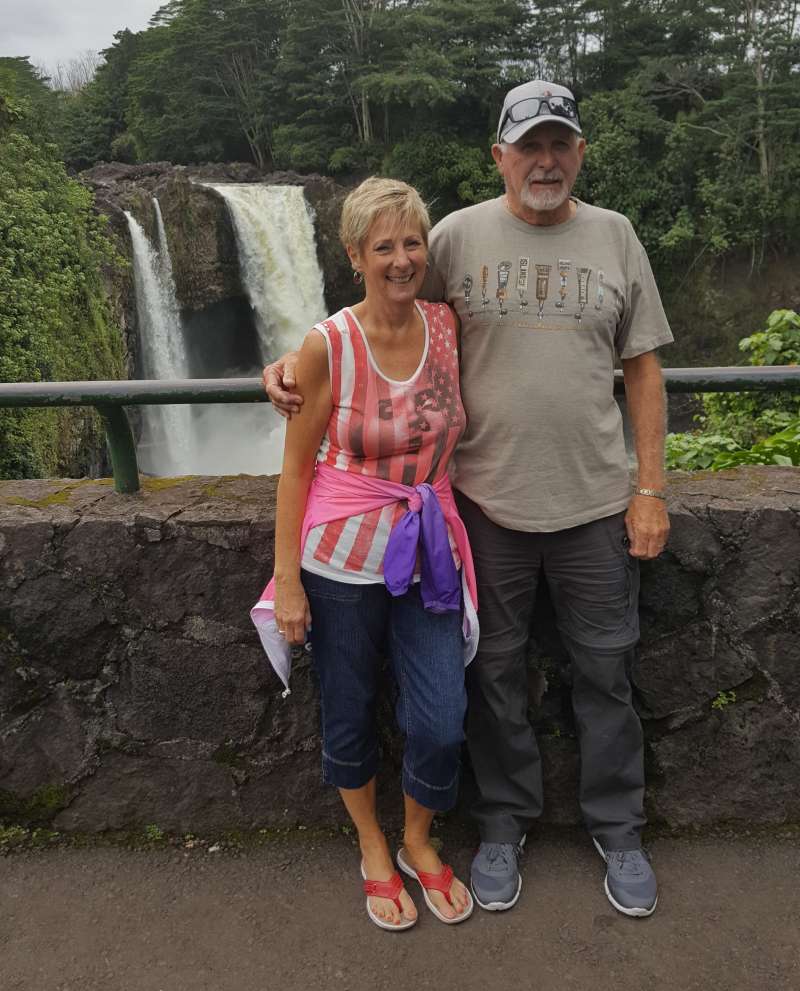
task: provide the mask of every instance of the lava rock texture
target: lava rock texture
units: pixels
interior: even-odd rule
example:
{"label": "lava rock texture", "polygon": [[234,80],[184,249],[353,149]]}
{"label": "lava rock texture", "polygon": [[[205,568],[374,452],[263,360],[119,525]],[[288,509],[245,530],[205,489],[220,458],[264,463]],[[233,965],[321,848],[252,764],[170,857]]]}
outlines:
{"label": "lava rock texture", "polygon": [[[321,785],[318,695],[309,661],[296,666],[288,699],[264,657],[248,613],[272,570],[276,478],[237,477],[146,481],[138,496],[118,496],[109,481],[0,481],[0,819],[70,831],[133,830],[151,823],[166,831],[202,833],[345,821],[336,791]],[[680,827],[734,820],[766,824],[800,820],[800,469],[774,467],[719,473],[672,474],[669,485],[672,534],[665,554],[642,567],[642,644],[633,676],[647,739],[648,805],[652,820]],[[569,672],[545,595],[539,600],[531,653],[531,716],[538,728],[546,775],[546,822],[577,822],[577,748],[569,701]],[[382,740],[381,800],[388,821],[400,815],[399,776],[402,742],[393,723],[389,673],[379,711]],[[469,794],[468,774],[459,814],[464,814]]]}

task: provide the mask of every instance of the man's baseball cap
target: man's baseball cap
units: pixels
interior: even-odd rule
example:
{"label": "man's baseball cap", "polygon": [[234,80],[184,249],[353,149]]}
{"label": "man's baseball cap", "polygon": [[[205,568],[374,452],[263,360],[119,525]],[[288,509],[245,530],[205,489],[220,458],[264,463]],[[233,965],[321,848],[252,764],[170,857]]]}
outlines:
{"label": "man's baseball cap", "polygon": [[545,80],[534,80],[513,88],[506,94],[498,126],[497,137],[498,142],[514,143],[533,127],[548,122],[555,122],[564,124],[581,134],[577,103],[571,91],[565,87]]}

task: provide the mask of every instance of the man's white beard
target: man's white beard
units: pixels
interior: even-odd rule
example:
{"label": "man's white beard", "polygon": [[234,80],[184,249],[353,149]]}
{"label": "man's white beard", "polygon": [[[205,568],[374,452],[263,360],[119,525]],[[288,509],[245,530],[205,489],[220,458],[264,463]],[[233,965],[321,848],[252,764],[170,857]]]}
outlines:
{"label": "man's white beard", "polygon": [[538,212],[551,211],[560,207],[569,196],[569,191],[563,181],[557,186],[553,186],[549,188],[532,189],[530,185],[530,177],[527,178],[520,195],[520,200],[524,206]]}

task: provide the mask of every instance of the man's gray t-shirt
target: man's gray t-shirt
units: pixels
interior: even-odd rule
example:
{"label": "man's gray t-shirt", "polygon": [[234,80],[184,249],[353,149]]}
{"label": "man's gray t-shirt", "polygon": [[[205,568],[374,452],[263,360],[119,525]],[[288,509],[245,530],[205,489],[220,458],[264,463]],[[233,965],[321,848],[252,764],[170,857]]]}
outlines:
{"label": "man's gray t-shirt", "polygon": [[461,392],[469,421],[453,462],[453,483],[499,525],[516,530],[550,532],[592,521],[627,508],[631,487],[620,412],[612,394],[615,357],[630,358],[673,341],[645,251],[625,216],[577,201],[576,215],[560,225],[532,226],[510,214],[502,197],[452,213],[437,224],[430,235],[430,271],[422,293],[429,299],[446,299],[456,310],[461,321]]}

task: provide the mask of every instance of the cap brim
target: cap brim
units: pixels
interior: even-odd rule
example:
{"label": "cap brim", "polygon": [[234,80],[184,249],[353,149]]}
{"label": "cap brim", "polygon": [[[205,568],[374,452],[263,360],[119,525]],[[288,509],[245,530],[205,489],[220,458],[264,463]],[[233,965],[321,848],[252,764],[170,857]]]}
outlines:
{"label": "cap brim", "polygon": [[570,128],[580,135],[582,131],[579,124],[569,119],[562,116],[552,115],[542,115],[518,123],[507,129],[503,135],[498,139],[498,143],[503,142],[513,144],[531,129],[544,123],[553,122],[564,125]]}

